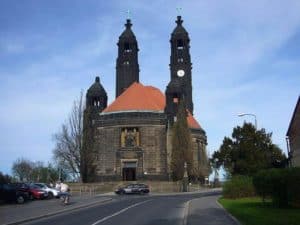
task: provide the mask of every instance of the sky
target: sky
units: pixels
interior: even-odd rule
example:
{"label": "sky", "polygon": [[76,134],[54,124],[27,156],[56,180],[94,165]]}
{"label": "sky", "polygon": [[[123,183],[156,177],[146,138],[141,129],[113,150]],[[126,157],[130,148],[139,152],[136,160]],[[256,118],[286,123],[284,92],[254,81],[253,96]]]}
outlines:
{"label": "sky", "polygon": [[108,104],[115,99],[115,72],[118,38],[124,29],[127,16],[126,10],[131,10],[132,29],[136,36],[139,47],[140,83],[157,87],[164,93],[170,78],[169,62],[170,58],[170,35],[176,25],[177,7],[183,8],[179,12],[184,21],[183,25],[189,33],[191,49],[194,115],[206,132],[208,141],[207,149],[210,154],[219,148],[224,137],[231,135],[233,127],[240,125],[245,121],[254,123],[254,118],[250,116],[238,117],[238,113],[252,113],[256,115],[258,127],[273,133],[273,142],[286,152],[285,137],[300,91],[300,0],[254,0],[250,1],[230,0],[197,0],[179,1],[155,0],[151,1],[139,0],[106,1],[102,0],[54,0],[44,1],[30,0],[24,1],[10,0],[0,0],[0,7],[0,171],[11,174],[12,162],[21,157],[36,161],[53,161],[52,151],[55,145],[52,137],[59,129],[70,113],[73,102],[79,97],[81,91],[85,92],[94,81],[95,76],[100,76],[101,82],[108,94]]}

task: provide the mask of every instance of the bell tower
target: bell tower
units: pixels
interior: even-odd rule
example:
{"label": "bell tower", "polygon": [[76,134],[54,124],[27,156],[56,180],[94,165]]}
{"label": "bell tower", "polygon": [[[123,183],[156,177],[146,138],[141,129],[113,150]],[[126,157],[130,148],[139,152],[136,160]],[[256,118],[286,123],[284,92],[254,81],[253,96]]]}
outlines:
{"label": "bell tower", "polygon": [[116,99],[120,95],[134,82],[139,82],[139,73],[138,54],[138,50],[139,52],[137,41],[135,36],[131,28],[132,25],[130,19],[128,19],[125,25],[125,29],[126,28],[120,36],[117,44],[118,46],[118,55],[116,65]]}
{"label": "bell tower", "polygon": [[171,35],[171,41],[170,39],[171,46],[170,69],[170,78],[171,80],[168,85],[166,91],[166,108],[165,110],[167,114],[171,114],[176,115],[177,111],[177,105],[180,99],[183,97],[187,108],[192,115],[193,113],[192,86],[192,66],[190,54],[189,50],[190,48],[190,41],[188,33],[182,25],[183,21],[180,16],[177,16],[176,24],[177,24]]}
{"label": "bell tower", "polygon": [[96,115],[104,110],[107,106],[107,94],[100,82],[100,78],[97,76],[95,79],[95,81],[87,91],[86,98],[86,108],[91,110],[92,113]]}

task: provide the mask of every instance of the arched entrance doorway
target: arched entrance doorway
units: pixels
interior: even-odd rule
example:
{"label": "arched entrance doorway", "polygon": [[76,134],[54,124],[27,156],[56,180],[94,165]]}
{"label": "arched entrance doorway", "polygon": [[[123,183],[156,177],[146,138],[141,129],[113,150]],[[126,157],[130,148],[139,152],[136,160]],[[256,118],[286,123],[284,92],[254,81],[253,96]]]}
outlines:
{"label": "arched entrance doorway", "polygon": [[123,166],[122,173],[123,181],[135,181],[136,179],[136,173],[137,163],[135,160],[134,162],[130,161],[125,161],[123,162]]}

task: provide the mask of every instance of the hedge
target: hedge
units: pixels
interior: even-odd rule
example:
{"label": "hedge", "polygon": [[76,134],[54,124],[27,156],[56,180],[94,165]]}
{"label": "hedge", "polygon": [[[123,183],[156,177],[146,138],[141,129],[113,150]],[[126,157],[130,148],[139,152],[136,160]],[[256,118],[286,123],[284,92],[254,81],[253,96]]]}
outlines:
{"label": "hedge", "polygon": [[275,169],[263,170],[259,172],[254,176],[253,181],[254,186],[257,194],[262,197],[263,202],[269,196],[272,200],[273,204],[280,207],[286,207],[290,205],[295,206],[300,206],[300,191],[299,193],[300,185],[300,168],[288,168],[284,169]]}
{"label": "hedge", "polygon": [[250,197],[255,196],[255,192],[251,177],[238,175],[237,176],[233,176],[230,180],[226,181],[223,186],[223,197],[228,198],[233,198],[233,199],[237,198]]}

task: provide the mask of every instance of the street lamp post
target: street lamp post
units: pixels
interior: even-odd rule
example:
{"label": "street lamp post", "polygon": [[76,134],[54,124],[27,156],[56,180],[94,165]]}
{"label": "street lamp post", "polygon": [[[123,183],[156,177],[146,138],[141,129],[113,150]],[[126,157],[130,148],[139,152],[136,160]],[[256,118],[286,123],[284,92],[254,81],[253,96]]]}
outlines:
{"label": "street lamp post", "polygon": [[239,117],[248,116],[253,116],[255,120],[255,129],[257,129],[257,118],[255,114],[249,113],[242,113],[238,114]]}
{"label": "street lamp post", "polygon": [[182,190],[183,192],[187,192],[188,190],[187,191],[188,179],[187,168],[187,164],[188,163],[184,162],[184,174],[182,182]]}

